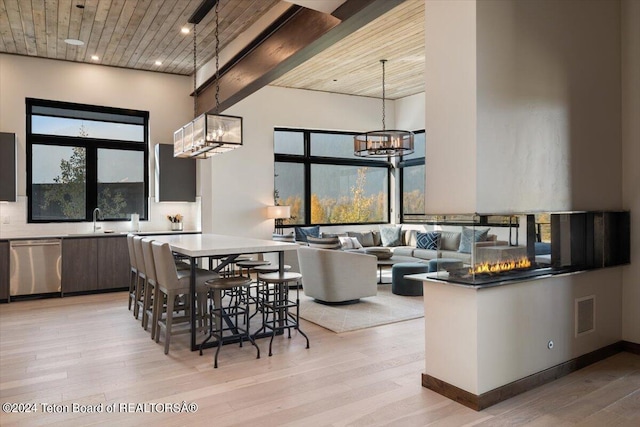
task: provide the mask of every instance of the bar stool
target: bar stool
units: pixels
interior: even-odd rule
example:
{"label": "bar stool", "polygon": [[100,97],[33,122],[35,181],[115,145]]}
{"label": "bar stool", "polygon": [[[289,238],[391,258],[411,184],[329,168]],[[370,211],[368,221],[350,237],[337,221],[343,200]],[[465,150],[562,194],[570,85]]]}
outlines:
{"label": "bar stool", "polygon": [[239,269],[239,275],[243,277],[243,269],[245,269],[247,273],[247,277],[251,277],[250,276],[251,271],[257,267],[269,265],[271,261],[261,260],[254,260],[250,259],[248,260],[244,260],[236,261],[235,264]]}
{"label": "bar stool", "polygon": [[[257,286],[256,297],[256,309],[250,317],[253,318],[257,313],[262,311],[260,302],[258,300],[260,297],[260,288],[259,275],[262,273],[274,273],[280,271],[279,265],[267,264],[269,265],[265,265],[257,266],[252,269],[256,274],[258,274],[256,282]],[[290,271],[292,266],[284,264],[283,267],[283,271]]]}
{"label": "bar stool", "polygon": [[[246,270],[246,277],[251,279],[251,273],[254,272],[256,267],[260,267],[270,265],[270,261],[262,260],[245,259],[238,261],[237,258],[235,264],[239,269],[239,273],[240,277],[244,277],[243,270]],[[257,289],[258,285],[257,278],[255,282],[251,282],[248,292],[246,293],[246,297],[251,301],[257,304],[257,296],[253,296],[251,292],[252,289]],[[234,296],[230,295],[233,301]]]}
{"label": "bar stool", "polygon": [[299,286],[296,286],[296,301],[289,300],[288,287],[289,283],[294,283],[298,284],[302,278],[302,274],[295,272],[274,272],[272,273],[262,273],[258,275],[258,280],[266,285],[259,289],[260,296],[259,301],[263,315],[263,324],[262,329],[271,330],[272,334],[269,346],[269,356],[272,356],[272,346],[273,340],[277,332],[284,332],[285,328],[288,332],[288,338],[291,339],[291,329],[296,329],[306,340],[306,348],[309,349],[309,340],[307,336],[299,327]]}
{"label": "bar stool", "polygon": [[[257,350],[257,359],[260,359],[260,350],[253,338],[249,333],[249,309],[248,298],[242,296],[242,293],[247,292],[252,279],[244,277],[222,277],[206,281],[205,283],[209,290],[209,335],[200,345],[200,355],[203,355],[203,347],[211,338],[215,338],[217,343],[217,347],[214,358],[214,368],[218,368],[218,355],[225,338],[228,340],[238,339],[241,347],[244,339],[248,339]],[[223,293],[229,293],[241,295],[235,299],[236,303],[230,305],[225,308],[222,303]],[[245,325],[244,329],[239,327],[239,319],[242,318]],[[225,336],[225,331],[230,333]]]}

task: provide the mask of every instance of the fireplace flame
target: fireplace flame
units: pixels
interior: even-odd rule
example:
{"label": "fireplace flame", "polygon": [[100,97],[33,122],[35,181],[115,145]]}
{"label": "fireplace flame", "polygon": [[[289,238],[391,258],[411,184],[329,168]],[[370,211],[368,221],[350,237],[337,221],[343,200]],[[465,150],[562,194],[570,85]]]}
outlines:
{"label": "fireplace flame", "polygon": [[503,260],[498,262],[492,263],[484,263],[478,264],[473,268],[469,268],[469,274],[493,273],[497,273],[509,271],[518,269],[522,269],[531,267],[531,262],[527,257],[523,257],[515,260]]}

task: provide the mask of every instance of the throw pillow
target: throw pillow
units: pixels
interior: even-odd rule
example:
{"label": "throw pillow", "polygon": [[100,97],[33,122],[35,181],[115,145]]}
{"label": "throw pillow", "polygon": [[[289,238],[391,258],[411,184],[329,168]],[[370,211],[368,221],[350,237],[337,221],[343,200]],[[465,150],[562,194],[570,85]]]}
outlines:
{"label": "throw pillow", "polygon": [[354,232],[348,231],[347,234],[350,237],[355,237],[360,242],[363,247],[366,247],[375,246],[374,241],[373,233],[371,232],[366,232],[362,233],[358,232]]}
{"label": "throw pillow", "polygon": [[292,232],[282,235],[284,234],[273,233],[272,236],[272,240],[277,241],[294,243],[295,241],[295,236],[293,230]]}
{"label": "throw pillow", "polygon": [[295,227],[295,240],[298,242],[307,242],[307,237],[311,236],[312,237],[320,237],[320,226],[314,226],[312,227]]}
{"label": "throw pillow", "polygon": [[471,250],[474,243],[484,241],[486,240],[489,229],[474,229],[466,227],[463,227],[458,252],[463,253],[471,253]]}
{"label": "throw pillow", "polygon": [[307,236],[307,240],[309,247],[323,249],[333,249],[331,250],[339,249],[343,249],[339,237],[319,237]]}
{"label": "throw pillow", "polygon": [[417,248],[422,249],[438,250],[440,248],[440,244],[441,232],[425,232],[427,233],[417,232]]}
{"label": "throw pillow", "polygon": [[460,239],[461,233],[459,232],[446,231],[442,231],[440,241],[440,250],[458,251],[460,244]]}
{"label": "throw pillow", "polygon": [[398,226],[380,226],[380,233],[381,237],[382,245],[386,247],[391,247],[400,246],[402,243],[402,228]]}
{"label": "throw pillow", "polygon": [[382,244],[381,239],[380,232],[376,230],[372,230],[371,232],[373,237],[373,246],[381,246]]}
{"label": "throw pillow", "polygon": [[340,242],[342,246],[342,249],[359,249],[363,247],[360,243],[357,238],[353,237],[339,237]]}

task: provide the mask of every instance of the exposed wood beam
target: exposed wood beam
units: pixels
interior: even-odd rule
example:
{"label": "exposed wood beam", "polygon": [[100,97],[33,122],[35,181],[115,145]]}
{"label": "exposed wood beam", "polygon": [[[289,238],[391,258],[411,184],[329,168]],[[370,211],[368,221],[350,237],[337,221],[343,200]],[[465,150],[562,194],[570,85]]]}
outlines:
{"label": "exposed wood beam", "polygon": [[[405,1],[406,0],[348,0],[331,15],[300,7],[293,9],[284,19],[261,34],[248,50],[242,52],[230,61],[220,72],[220,113],[278,78],[307,60]],[[198,89],[198,114],[205,112],[215,112],[215,76]]]}
{"label": "exposed wood beam", "polygon": [[219,0],[203,0],[201,4],[191,16],[188,20],[188,23],[195,24],[199,24],[212,8],[215,7]]}

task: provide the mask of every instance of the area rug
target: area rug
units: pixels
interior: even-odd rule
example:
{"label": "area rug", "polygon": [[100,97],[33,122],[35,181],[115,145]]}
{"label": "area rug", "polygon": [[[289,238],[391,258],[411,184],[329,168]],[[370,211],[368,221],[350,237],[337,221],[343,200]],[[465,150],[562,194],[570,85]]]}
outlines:
{"label": "area rug", "polygon": [[331,306],[314,302],[314,300],[300,292],[300,317],[306,320],[338,333],[361,329],[412,319],[424,317],[423,296],[400,296],[392,294],[390,284],[386,285],[379,285],[377,296],[373,297],[362,298],[358,304]]}

